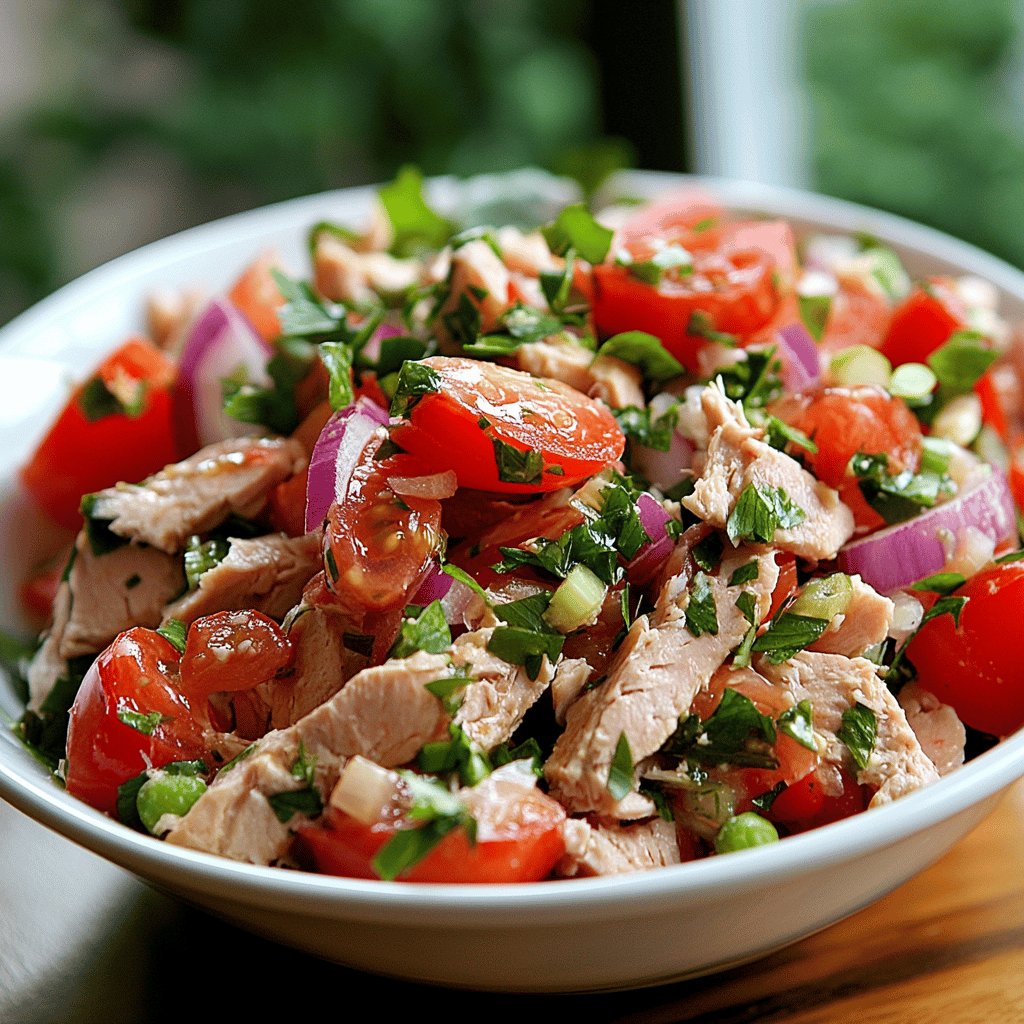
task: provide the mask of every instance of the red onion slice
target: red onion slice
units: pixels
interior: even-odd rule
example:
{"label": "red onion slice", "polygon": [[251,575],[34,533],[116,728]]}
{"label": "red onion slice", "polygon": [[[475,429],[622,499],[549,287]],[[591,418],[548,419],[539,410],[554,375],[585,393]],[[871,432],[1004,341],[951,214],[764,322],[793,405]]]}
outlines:
{"label": "red onion slice", "polygon": [[365,397],[360,397],[355,403],[333,414],[324,427],[315,445],[309,466],[306,499],[305,525],[307,532],[314,530],[320,525],[332,503],[344,496],[350,475],[366,445],[378,427],[387,425],[389,417],[386,411]]}
{"label": "red onion slice", "polygon": [[675,542],[667,531],[666,526],[671,517],[654,497],[646,492],[638,497],[637,504],[640,519],[645,531],[651,539],[625,567],[630,582],[642,585],[651,579],[674,548]]}
{"label": "red onion slice", "polygon": [[633,456],[633,461],[636,468],[642,475],[661,491],[668,491],[681,481],[691,467],[694,451],[694,445],[677,431],[672,432],[669,451],[665,451],[638,445]]}
{"label": "red onion slice", "polygon": [[440,500],[450,497],[455,494],[457,487],[457,477],[454,471],[448,470],[442,472],[421,476],[393,476],[389,478],[388,484],[392,491],[401,496]]}
{"label": "red onion slice", "polygon": [[1016,517],[1014,504],[1006,479],[1000,471],[993,467],[991,473],[979,483],[950,501],[924,511],[913,519],[881,530],[863,539],[846,545],[839,553],[838,564],[844,572],[860,575],[864,581],[881,593],[888,594],[942,570],[947,561],[950,538],[955,539],[971,526],[996,543],[1016,539]]}
{"label": "red onion slice", "polygon": [[778,354],[782,364],[781,376],[785,390],[791,394],[816,388],[821,380],[821,364],[817,345],[803,324],[795,323],[781,328],[775,335],[778,350]]}
{"label": "red onion slice", "polygon": [[434,560],[428,568],[424,578],[411,600],[412,605],[426,606],[435,600],[442,600],[449,592],[455,582],[453,578],[442,570],[440,564]]}
{"label": "red onion slice", "polygon": [[375,362],[380,358],[382,342],[386,339],[400,336],[404,333],[396,327],[386,324],[381,324],[373,332],[362,351],[363,356]]}
{"label": "red onion slice", "polygon": [[264,386],[270,383],[266,368],[270,348],[241,313],[227,300],[219,298],[213,300],[196,320],[183,347],[179,367],[179,385],[190,401],[194,416],[198,440],[201,445],[252,433],[253,425],[240,422],[226,415],[223,409],[223,381],[241,374],[249,383]]}

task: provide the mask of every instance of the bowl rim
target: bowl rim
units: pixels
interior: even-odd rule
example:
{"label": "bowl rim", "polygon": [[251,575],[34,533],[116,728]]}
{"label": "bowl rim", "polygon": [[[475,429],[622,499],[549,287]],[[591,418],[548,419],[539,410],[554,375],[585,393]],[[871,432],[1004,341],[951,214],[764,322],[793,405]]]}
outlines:
{"label": "bowl rim", "polygon": [[[767,847],[626,875],[515,884],[424,884],[353,879],[246,864],[165,843],[133,831],[67,795],[13,738],[0,744],[0,797],[63,836],[146,878],[174,886],[174,879],[187,878],[188,887],[268,909],[314,908],[319,915],[354,920],[422,921],[443,906],[448,927],[472,927],[485,922],[520,929],[564,919],[569,910],[577,920],[617,917],[627,903],[633,912],[664,910],[671,899],[699,899],[701,892],[723,886],[742,892],[793,877],[822,862],[845,863],[906,838],[995,796],[1024,774],[1024,730],[1020,731],[939,781],[889,804]],[[970,244],[893,214],[812,192],[757,183],[663,172],[635,171],[617,175],[617,187],[649,193],[688,183],[708,188],[730,208],[812,222],[822,231],[867,231],[902,249],[947,262],[991,281],[1003,292],[1024,304],[1024,272]],[[292,199],[225,217],[155,241],[95,268],[34,305],[0,329],[0,363],[41,325],[66,319],[101,294],[231,237],[237,243],[251,239],[256,252],[261,237],[271,230],[301,230],[334,204],[368,204],[378,186],[357,186]],[[428,197],[443,205],[457,187],[455,178],[428,179]]]}

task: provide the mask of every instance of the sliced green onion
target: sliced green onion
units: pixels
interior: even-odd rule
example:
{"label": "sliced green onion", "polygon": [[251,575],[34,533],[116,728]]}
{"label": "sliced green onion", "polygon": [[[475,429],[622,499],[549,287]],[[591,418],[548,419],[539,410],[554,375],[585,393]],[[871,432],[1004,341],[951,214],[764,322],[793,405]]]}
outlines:
{"label": "sliced green onion", "polygon": [[888,385],[888,390],[892,395],[902,398],[910,403],[919,403],[927,400],[937,385],[937,377],[929,367],[920,363],[907,363],[899,366],[894,370]]}
{"label": "sliced green onion", "polygon": [[944,438],[929,436],[922,438],[922,450],[920,466],[920,473],[941,476],[947,473],[954,450],[952,443]]}
{"label": "sliced green onion", "polygon": [[[975,453],[985,462],[995,466],[1002,470],[1005,475],[1009,469],[1009,454],[1005,444],[996,431],[988,425],[983,425],[972,446]],[[925,468],[922,461],[922,470]],[[926,442],[931,439],[925,438]]]}
{"label": "sliced green onion", "polygon": [[582,564],[576,564],[554,593],[543,617],[551,627],[563,633],[568,633],[593,621],[603,603],[607,589],[606,585],[588,568]]}
{"label": "sliced green onion", "polygon": [[858,263],[863,262],[873,277],[892,300],[899,301],[909,293],[911,286],[911,281],[896,252],[886,247],[872,247],[864,249],[858,259]]}
{"label": "sliced green onion", "polygon": [[165,815],[184,816],[207,789],[206,783],[198,776],[157,772],[140,787],[136,800],[136,806],[140,820],[151,834],[156,834],[159,821]]}
{"label": "sliced green onion", "polygon": [[842,350],[833,357],[829,367],[832,378],[839,384],[845,386],[869,385],[888,386],[892,375],[892,368],[888,359],[880,352],[866,345],[856,345]]}
{"label": "sliced green onion", "polygon": [[804,587],[800,594],[787,610],[791,613],[830,621],[835,615],[845,613],[852,598],[852,584],[849,576],[843,573],[834,573],[828,576],[811,579]]}

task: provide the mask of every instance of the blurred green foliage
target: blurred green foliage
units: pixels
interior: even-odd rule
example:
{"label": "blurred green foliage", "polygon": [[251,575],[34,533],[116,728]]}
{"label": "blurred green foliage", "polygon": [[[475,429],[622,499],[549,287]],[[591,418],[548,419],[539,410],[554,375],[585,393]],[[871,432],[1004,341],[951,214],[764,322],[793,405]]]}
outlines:
{"label": "blurred green foliage", "polygon": [[53,288],[89,257],[67,253],[67,216],[84,189],[125,152],[144,150],[153,174],[167,168],[183,194],[176,227],[290,196],[390,177],[401,163],[414,162],[427,173],[469,173],[535,164],[557,171],[590,170],[621,161],[621,150],[601,142],[597,71],[577,32],[586,9],[582,0],[323,0],[100,0],[84,5],[62,0],[52,30],[71,43],[74,67],[62,83],[7,128],[0,153],[0,321]]}
{"label": "blurred green foliage", "polygon": [[804,1],[804,66],[813,108],[813,160],[817,187],[822,191],[904,214],[969,240],[1019,265],[1024,265],[1024,67],[1018,48],[1022,32],[1020,4],[1013,0],[850,0],[841,2]]}

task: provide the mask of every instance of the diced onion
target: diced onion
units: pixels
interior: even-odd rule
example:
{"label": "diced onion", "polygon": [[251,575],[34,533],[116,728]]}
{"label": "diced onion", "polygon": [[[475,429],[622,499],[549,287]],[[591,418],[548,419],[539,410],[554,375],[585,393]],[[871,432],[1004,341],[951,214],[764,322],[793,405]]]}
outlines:
{"label": "diced onion", "polygon": [[209,304],[196,320],[183,347],[179,364],[178,386],[191,402],[199,445],[203,445],[250,433],[253,429],[251,424],[241,423],[225,414],[223,382],[228,379],[241,379],[246,383],[264,386],[270,383],[265,367],[271,350],[245,317],[228,300],[217,298]]}
{"label": "diced onion", "polygon": [[397,774],[357,754],[347,762],[330,796],[331,805],[366,825],[373,825],[380,821],[384,809],[394,798],[398,790],[399,778]]}
{"label": "diced onion", "polygon": [[334,413],[325,425],[315,445],[309,465],[306,501],[305,524],[308,533],[320,525],[333,503],[344,498],[350,475],[364,449],[377,429],[388,423],[388,415],[379,405],[361,396],[354,404]]}
{"label": "diced onion", "polygon": [[862,579],[881,593],[888,594],[944,569],[949,555],[945,541],[951,537],[958,540],[970,529],[977,530],[997,545],[1003,541],[1013,541],[1016,536],[1016,517],[1014,504],[1005,477],[993,467],[983,478],[951,500],[924,511],[910,520],[881,530],[843,548],[838,555],[839,568],[848,573],[861,575]]}
{"label": "diced onion", "polygon": [[439,500],[451,497],[457,489],[457,477],[454,471],[449,470],[425,476],[412,477],[402,476],[391,476],[388,480],[388,485],[393,492],[401,496],[427,498]]}
{"label": "diced onion", "polygon": [[803,392],[815,388],[820,383],[821,375],[820,359],[817,345],[802,323],[794,323],[781,328],[776,334],[779,357],[782,363],[782,381],[787,391],[793,393]]}
{"label": "diced onion", "polygon": [[973,393],[954,397],[937,414],[932,425],[932,435],[946,439],[964,447],[970,445],[978,435],[982,426],[982,412],[980,399],[977,394]]}

